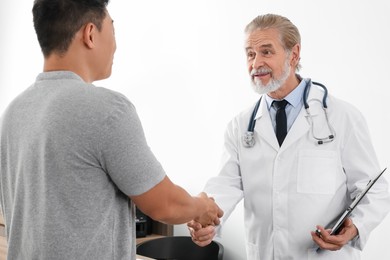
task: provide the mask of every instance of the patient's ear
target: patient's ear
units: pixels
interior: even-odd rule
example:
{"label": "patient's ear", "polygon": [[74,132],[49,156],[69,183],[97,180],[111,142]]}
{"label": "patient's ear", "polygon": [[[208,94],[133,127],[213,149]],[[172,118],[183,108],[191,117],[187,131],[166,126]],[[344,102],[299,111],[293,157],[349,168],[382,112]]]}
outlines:
{"label": "patient's ear", "polygon": [[86,46],[91,49],[95,47],[95,34],[97,30],[96,26],[92,23],[89,23],[85,25],[82,34],[83,32],[83,41]]}

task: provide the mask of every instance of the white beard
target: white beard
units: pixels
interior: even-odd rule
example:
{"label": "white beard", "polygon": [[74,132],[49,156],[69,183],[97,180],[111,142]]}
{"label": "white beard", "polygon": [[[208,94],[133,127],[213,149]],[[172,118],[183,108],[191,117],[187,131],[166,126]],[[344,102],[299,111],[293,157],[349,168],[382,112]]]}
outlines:
{"label": "white beard", "polygon": [[[252,86],[253,90],[259,94],[263,94],[273,92],[279,89],[286,81],[289,75],[291,70],[288,60],[286,59],[285,65],[280,78],[276,79],[278,78],[271,77],[270,81],[265,85],[262,83],[260,79],[256,78],[252,81]],[[273,72],[269,69],[262,68],[264,69],[262,69],[257,70],[253,69],[251,72],[251,76],[255,74],[256,73],[262,73]]]}

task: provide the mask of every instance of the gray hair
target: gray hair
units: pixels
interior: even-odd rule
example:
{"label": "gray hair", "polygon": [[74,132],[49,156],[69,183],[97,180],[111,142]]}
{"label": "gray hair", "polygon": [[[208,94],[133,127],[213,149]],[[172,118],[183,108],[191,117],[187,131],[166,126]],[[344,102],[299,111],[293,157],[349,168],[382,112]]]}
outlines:
{"label": "gray hair", "polygon": [[[245,33],[249,34],[256,30],[275,29],[279,31],[281,39],[281,43],[283,47],[287,52],[291,53],[292,48],[297,44],[301,45],[301,39],[299,31],[297,27],[287,18],[279,15],[273,14],[266,14],[264,15],[260,15],[253,19],[245,28]],[[296,68],[297,71],[302,67],[299,61]]]}

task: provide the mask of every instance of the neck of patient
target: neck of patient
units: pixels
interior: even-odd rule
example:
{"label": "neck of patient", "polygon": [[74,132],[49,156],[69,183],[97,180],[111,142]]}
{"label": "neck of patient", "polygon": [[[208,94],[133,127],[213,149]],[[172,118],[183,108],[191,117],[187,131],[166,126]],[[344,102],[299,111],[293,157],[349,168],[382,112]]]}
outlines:
{"label": "neck of patient", "polygon": [[73,51],[73,52],[69,51],[64,54],[53,53],[44,59],[44,65],[43,70],[44,72],[57,71],[70,71],[76,74],[82,78],[85,82],[90,83],[94,82],[93,72],[93,68],[87,63],[88,59],[83,58],[83,53]]}

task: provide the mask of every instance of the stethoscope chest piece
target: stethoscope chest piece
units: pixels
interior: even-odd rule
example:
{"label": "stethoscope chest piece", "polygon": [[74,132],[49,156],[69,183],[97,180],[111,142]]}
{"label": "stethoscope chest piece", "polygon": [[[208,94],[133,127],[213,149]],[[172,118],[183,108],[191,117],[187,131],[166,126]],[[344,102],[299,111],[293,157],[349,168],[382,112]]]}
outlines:
{"label": "stethoscope chest piece", "polygon": [[242,137],[242,142],[244,147],[249,148],[253,147],[255,144],[254,132],[251,132],[247,131]]}

